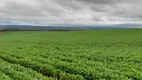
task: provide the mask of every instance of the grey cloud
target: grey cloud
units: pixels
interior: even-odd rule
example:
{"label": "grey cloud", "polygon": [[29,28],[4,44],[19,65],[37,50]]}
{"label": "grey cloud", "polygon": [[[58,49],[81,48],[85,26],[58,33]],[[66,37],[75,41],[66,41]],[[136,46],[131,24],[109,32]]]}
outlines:
{"label": "grey cloud", "polygon": [[24,0],[26,1],[22,0],[9,0],[11,1],[6,1],[4,7],[3,11],[2,9],[1,12],[5,13],[5,15],[10,16],[41,16],[39,12],[40,12],[39,4],[31,0],[32,1]]}
{"label": "grey cloud", "polygon": [[120,3],[128,3],[139,2],[139,0],[78,0],[86,3],[87,3],[91,4],[89,3],[96,4],[104,4],[102,5],[106,4],[109,4],[114,5]]}
{"label": "grey cloud", "polygon": [[46,25],[51,24],[99,24],[97,23],[103,24],[118,23],[129,22],[142,21],[142,8],[141,10],[142,4],[141,6],[142,2],[141,0],[0,0],[1,1],[0,8],[0,19],[3,20],[10,20],[14,22],[15,19],[16,23],[18,21],[22,23],[28,22],[33,22],[42,24]]}
{"label": "grey cloud", "polygon": [[71,1],[65,0],[54,0],[54,1],[63,7],[65,7],[67,9],[68,8],[69,9],[78,10],[82,8],[83,6],[79,1],[75,0],[69,0]]}

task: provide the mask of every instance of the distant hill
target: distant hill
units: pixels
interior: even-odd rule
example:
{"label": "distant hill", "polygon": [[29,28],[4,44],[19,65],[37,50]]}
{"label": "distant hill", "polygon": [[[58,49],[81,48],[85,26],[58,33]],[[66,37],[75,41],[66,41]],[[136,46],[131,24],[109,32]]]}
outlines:
{"label": "distant hill", "polygon": [[108,29],[120,29],[135,28],[140,28],[141,26],[142,25],[138,25],[132,24],[134,25],[130,24],[132,25],[128,24],[122,24],[118,25],[60,25],[54,26],[56,25],[50,26],[42,26],[28,25],[0,25],[0,30],[11,31],[27,30],[41,30],[56,31],[62,31],[77,30],[93,30]]}

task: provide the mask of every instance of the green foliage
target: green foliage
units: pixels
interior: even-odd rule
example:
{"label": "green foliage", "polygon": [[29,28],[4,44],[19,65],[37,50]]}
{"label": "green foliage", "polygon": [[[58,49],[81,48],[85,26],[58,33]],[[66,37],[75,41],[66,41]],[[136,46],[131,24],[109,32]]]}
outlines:
{"label": "green foliage", "polygon": [[80,31],[58,32],[31,31],[9,32],[4,32],[3,35],[0,35],[0,79],[5,80],[55,80],[53,79],[60,80],[112,80],[141,80],[142,78],[142,39],[141,34],[142,36],[142,30],[140,29],[131,29],[129,30],[107,30],[85,31]]}

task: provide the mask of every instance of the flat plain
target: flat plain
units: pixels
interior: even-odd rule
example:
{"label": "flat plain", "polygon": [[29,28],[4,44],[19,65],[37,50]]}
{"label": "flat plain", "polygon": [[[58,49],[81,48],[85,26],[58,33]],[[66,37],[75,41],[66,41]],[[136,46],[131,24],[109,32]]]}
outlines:
{"label": "flat plain", "polygon": [[103,30],[81,31],[16,31],[3,32],[0,36],[0,80],[142,80],[142,29],[127,29],[123,30]]}

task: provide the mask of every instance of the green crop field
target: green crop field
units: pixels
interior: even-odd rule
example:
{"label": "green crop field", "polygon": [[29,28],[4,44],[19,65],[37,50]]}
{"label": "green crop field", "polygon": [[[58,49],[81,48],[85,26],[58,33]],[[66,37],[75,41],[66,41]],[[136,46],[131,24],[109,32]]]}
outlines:
{"label": "green crop field", "polygon": [[26,31],[4,32],[0,36],[0,80],[142,80],[142,29],[130,29],[126,30],[105,30],[83,31],[64,31],[66,32],[58,31]]}

